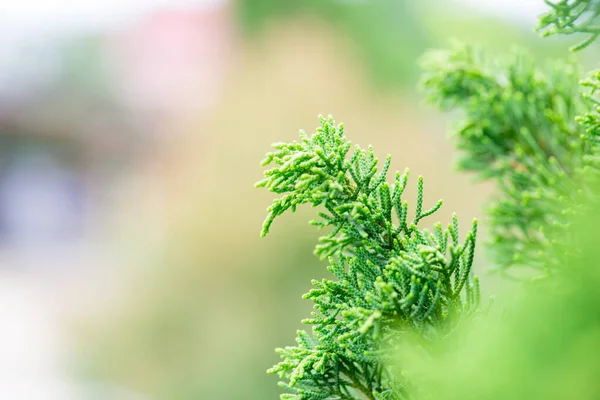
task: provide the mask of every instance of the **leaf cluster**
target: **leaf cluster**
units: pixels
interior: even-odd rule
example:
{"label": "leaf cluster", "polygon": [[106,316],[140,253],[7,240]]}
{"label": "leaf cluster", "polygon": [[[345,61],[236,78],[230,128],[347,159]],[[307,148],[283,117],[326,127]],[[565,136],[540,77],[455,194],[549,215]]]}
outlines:
{"label": "leaf cluster", "polygon": [[[391,160],[388,155],[380,172],[373,149],[353,148],[345,136],[343,124],[336,126],[332,118],[320,118],[320,126],[311,137],[302,131],[300,142],[274,144],[275,151],[268,154],[262,165],[275,165],[257,185],[279,195],[268,210],[261,234],[266,235],[276,217],[305,203],[322,209],[312,224],[329,230],[314,252],[329,262],[328,269],[335,279],[313,280],[313,289],[303,297],[314,302],[312,317],[302,321],[312,327],[311,332],[298,331],[297,345],[278,349],[283,360],[268,371],[282,377],[281,386],[287,389],[281,399],[411,399],[419,391],[401,370],[390,369],[389,353],[403,333],[417,334],[419,344],[432,354],[436,344],[454,332],[462,320],[473,316],[480,302],[479,281],[472,277],[477,221],[461,243],[456,215],[445,230],[439,223],[430,231],[417,227],[420,220],[441,208],[441,201],[423,210],[423,177],[418,178],[414,219],[408,218],[408,204],[402,197],[408,181],[408,171],[396,174],[392,185],[386,179]],[[529,54],[519,50],[506,59],[494,59],[473,47],[457,44],[450,50],[430,53],[424,60],[425,75],[422,83],[429,100],[445,110],[461,110],[464,117],[455,130],[457,147],[462,153],[458,167],[497,184],[498,192],[489,213],[493,255],[498,269],[505,274],[510,267],[518,266],[534,270],[540,276],[560,275],[583,247],[571,234],[573,221],[591,211],[590,206],[600,200],[594,188],[600,179],[600,75],[597,71],[579,85],[579,72],[574,62],[556,62],[540,68]],[[586,47],[600,35],[597,21],[600,10],[599,0],[565,0],[548,3],[553,9],[541,18],[538,28],[544,34],[585,32],[591,37],[575,49]]]}
{"label": "leaf cluster", "polygon": [[[512,398],[543,399],[597,399],[600,394],[600,388],[593,377],[598,376],[598,365],[594,350],[599,348],[598,285],[600,278],[598,264],[597,227],[599,222],[600,188],[600,161],[598,145],[600,130],[600,72],[596,71],[581,82],[583,105],[574,120],[579,123],[579,142],[575,141],[571,151],[578,166],[566,177],[579,195],[572,197],[570,202],[563,204],[569,223],[550,233],[551,240],[572,251],[561,255],[561,265],[544,285],[523,285],[524,292],[503,312],[502,317],[482,320],[468,332],[460,333],[468,339],[455,348],[448,348],[441,357],[429,359],[417,358],[410,348],[399,356],[403,363],[409,362],[418,371],[411,371],[415,384],[428,389],[431,399],[501,399]],[[537,261],[555,266],[557,252],[547,251]],[[590,2],[580,1],[572,4],[586,4]]]}
{"label": "leaf cluster", "polygon": [[587,34],[587,39],[572,48],[573,51],[580,50],[588,46],[596,40],[600,35],[600,0],[565,0],[555,1],[545,0],[545,3],[551,7],[550,11],[540,17],[538,23],[536,30],[541,32],[543,37],[556,34],[571,34],[580,33]]}
{"label": "leaf cluster", "polygon": [[416,208],[413,220],[408,219],[408,203],[401,198],[408,181],[408,169],[404,173],[396,172],[392,186],[385,180],[392,159],[388,156],[380,172],[377,167],[378,161],[371,147],[366,150],[356,146],[350,156],[351,143],[345,138],[343,125],[336,126],[332,118],[319,117],[320,125],[312,137],[300,132],[301,142],[273,144],[275,151],[268,154],[262,165],[276,164],[257,185],[280,195],[269,208],[262,232],[265,236],[275,218],[290,209],[294,211],[298,205],[309,204],[323,208],[312,224],[331,231],[321,239],[315,253],[329,261],[328,269],[336,279],[313,280],[314,288],[303,297],[314,301],[314,313],[304,323],[312,326],[312,333],[298,331],[297,345],[277,350],[283,358],[281,362],[269,370],[284,379],[280,384],[289,391],[281,399],[397,399],[410,398],[409,384],[400,376],[391,374],[386,365],[386,349],[397,334],[404,331],[416,332],[431,341],[448,334],[461,320],[474,312],[480,300],[478,280],[471,275],[478,224],[475,220],[463,243],[459,239],[458,221],[455,215],[445,230],[439,223],[430,231],[416,227],[420,220],[436,212],[442,205],[441,200],[431,208],[423,209],[423,177],[418,178]]}
{"label": "leaf cluster", "polygon": [[584,139],[589,143],[590,153],[585,155],[588,166],[586,172],[597,176],[600,170],[600,71],[595,71],[586,79],[580,83],[584,89],[584,94],[590,106],[586,113],[577,117],[578,123],[580,123],[584,130]]}
{"label": "leaf cluster", "polygon": [[[487,57],[484,53],[470,46],[457,44],[451,50],[430,53],[423,61],[425,71],[423,85],[429,101],[446,110],[460,109],[464,117],[453,131],[457,146],[462,153],[459,163],[459,169],[476,172],[478,179],[496,181],[499,191],[489,212],[492,241],[490,248],[499,269],[504,272],[511,266],[520,265],[545,276],[553,271],[562,261],[562,257],[574,250],[571,242],[560,236],[573,216],[583,212],[581,197],[586,195],[585,179],[596,170],[598,145],[586,132],[586,128],[575,120],[589,109],[590,97],[580,93],[578,70],[573,63],[556,62],[544,67],[538,67],[531,56],[520,50],[506,60]],[[585,120],[592,124],[597,116],[588,113]],[[541,257],[548,252],[555,254],[554,258]]]}

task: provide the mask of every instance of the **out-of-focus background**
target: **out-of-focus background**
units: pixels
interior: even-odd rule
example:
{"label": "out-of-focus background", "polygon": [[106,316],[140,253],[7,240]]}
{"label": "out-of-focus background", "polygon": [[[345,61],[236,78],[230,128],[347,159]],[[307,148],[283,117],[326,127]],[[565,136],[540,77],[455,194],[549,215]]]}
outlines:
{"label": "out-of-focus background", "polygon": [[[501,52],[516,44],[529,47],[539,58],[566,57],[568,40],[539,38],[531,29],[545,6],[541,0],[436,1],[382,0],[101,0],[7,0],[0,3],[0,398],[32,400],[108,399],[112,400],[277,399],[277,378],[264,373],[278,358],[272,349],[289,344],[312,306],[300,296],[310,288],[310,279],[326,275],[324,267],[311,253],[319,233],[307,225],[311,209],[278,220],[266,240],[258,235],[271,195],[252,186],[263,174],[259,163],[273,141],[295,140],[298,129],[314,130],[317,114],[331,114],[344,124],[353,143],[373,144],[379,156],[392,152],[394,169],[410,167],[414,177],[424,174],[430,204],[443,197],[445,205],[435,218],[447,223],[453,210],[466,222],[483,215],[482,207],[493,189],[453,170],[454,148],[446,133],[449,117],[424,106],[416,88],[419,75],[417,60],[427,48],[447,46],[449,37],[472,41]],[[484,281],[486,293],[501,291],[503,285],[493,278]],[[485,253],[479,249],[480,273],[485,269]]]}

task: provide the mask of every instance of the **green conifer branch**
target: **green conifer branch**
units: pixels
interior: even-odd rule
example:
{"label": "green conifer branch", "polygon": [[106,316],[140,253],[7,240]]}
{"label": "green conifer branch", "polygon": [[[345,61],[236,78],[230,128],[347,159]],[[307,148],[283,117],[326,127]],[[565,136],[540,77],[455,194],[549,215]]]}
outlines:
{"label": "green conifer branch", "polygon": [[315,312],[302,322],[312,326],[312,334],[299,330],[296,345],[276,350],[283,360],[268,371],[282,377],[281,386],[288,390],[281,399],[411,399],[409,384],[400,376],[392,374],[386,365],[387,353],[383,350],[399,332],[417,332],[426,340],[432,341],[451,332],[459,320],[473,314],[479,303],[479,283],[472,275],[477,226],[475,219],[464,241],[460,242],[456,215],[445,230],[438,223],[432,232],[417,228],[418,221],[441,208],[441,200],[429,209],[423,210],[423,177],[418,178],[416,214],[412,222],[407,219],[408,203],[401,198],[408,182],[408,169],[401,174],[396,171],[393,186],[385,180],[392,159],[388,156],[381,171],[377,169],[378,162],[371,147],[366,150],[356,146],[352,155],[347,157],[352,144],[345,138],[343,125],[336,126],[332,118],[319,117],[320,126],[311,137],[300,131],[301,142],[273,144],[276,151],[267,154],[263,165],[275,164],[256,185],[281,196],[269,207],[261,235],[266,235],[275,218],[290,209],[294,212],[298,205],[309,204],[325,208],[311,224],[321,227],[330,227],[331,232],[321,239],[314,253],[330,262],[328,268],[336,280],[312,281],[315,287],[303,297],[313,301]]}
{"label": "green conifer branch", "polygon": [[[543,275],[549,274],[574,247],[566,240],[554,240],[561,235],[550,231],[564,231],[574,213],[579,213],[580,196],[585,192],[584,179],[598,169],[597,161],[598,144],[589,138],[586,128],[575,120],[588,109],[592,99],[581,95],[577,68],[572,63],[556,62],[544,68],[537,67],[532,57],[521,51],[514,53],[508,62],[486,57],[482,52],[464,44],[455,44],[451,50],[431,53],[423,59],[425,72],[423,84],[428,100],[445,110],[460,109],[465,116],[454,131],[458,149],[464,153],[459,161],[459,169],[476,172],[479,179],[493,179],[500,190],[490,211],[491,249],[498,267],[502,272],[514,264],[541,271]],[[557,255],[550,264],[541,256],[548,251]],[[585,121],[593,121],[597,116],[586,114]]]}
{"label": "green conifer branch", "polygon": [[[585,137],[592,145],[597,150],[597,145],[600,140],[600,70],[594,72],[586,79],[581,82],[581,84],[584,90],[584,96],[589,100],[590,106],[589,110],[584,114],[577,117],[577,121],[582,125],[585,131]],[[595,159],[593,161],[597,161],[595,154],[588,156]]]}
{"label": "green conifer branch", "polygon": [[[268,153],[262,165],[274,165],[256,185],[279,195],[270,207],[260,235],[265,236],[278,216],[303,204],[321,207],[312,225],[329,230],[314,251],[329,263],[327,268],[335,279],[312,280],[313,287],[304,297],[314,302],[314,312],[302,322],[311,326],[310,332],[298,330],[297,345],[276,349],[282,360],[268,371],[279,375],[286,392],[281,399],[411,399],[417,392],[400,372],[390,370],[388,352],[401,333],[417,333],[424,343],[433,345],[453,331],[460,321],[473,315],[480,303],[479,280],[472,275],[477,228],[476,220],[461,243],[455,214],[445,230],[439,222],[431,231],[417,227],[420,220],[436,212],[443,202],[424,208],[424,178],[418,177],[414,220],[408,218],[408,202],[401,197],[408,183],[408,170],[396,173],[392,185],[385,180],[392,159],[388,156],[380,172],[373,149],[352,148],[344,133],[343,125],[336,126],[332,118],[319,117],[320,125],[312,137],[301,131],[301,141],[274,144],[275,152]],[[554,63],[540,69],[526,52],[518,51],[507,61],[490,58],[474,48],[458,44],[448,51],[431,53],[425,59],[424,87],[430,100],[445,110],[460,109],[465,116],[454,134],[462,154],[459,167],[496,182],[499,192],[490,211],[493,255],[501,272],[517,264],[541,272],[542,277],[552,274],[580,248],[568,234],[573,219],[589,211],[583,206],[595,193],[591,189],[600,176],[600,72],[592,75],[579,86],[578,70],[573,63]],[[554,3],[547,1],[553,10],[541,18],[538,29],[544,34],[586,32],[591,37],[576,49],[586,47],[600,34],[596,24],[600,8],[598,0],[565,0]]]}
{"label": "green conifer branch", "polygon": [[600,35],[600,0],[562,0],[554,2],[545,0],[545,3],[551,7],[550,11],[540,17],[537,24],[536,30],[542,33],[542,36],[548,36],[556,34],[564,34],[568,35],[576,33],[582,33],[588,35],[587,39],[572,48],[573,51],[578,51],[588,46],[596,40]]}

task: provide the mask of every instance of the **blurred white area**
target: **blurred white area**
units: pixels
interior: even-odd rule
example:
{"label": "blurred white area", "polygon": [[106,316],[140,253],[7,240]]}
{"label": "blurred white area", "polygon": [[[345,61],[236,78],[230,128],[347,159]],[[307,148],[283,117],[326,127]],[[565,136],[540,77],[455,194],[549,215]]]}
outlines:
{"label": "blurred white area", "polygon": [[0,282],[0,313],[2,320],[0,347],[0,392],[3,396],[10,392],[14,394],[8,397],[13,399],[22,398],[27,399],[35,397],[15,395],[23,390],[39,390],[37,383],[45,384],[54,381],[60,381],[58,360],[62,346],[59,328],[55,322],[57,310],[56,304],[44,295],[44,291],[32,283],[11,276],[4,273]]}
{"label": "blurred white area", "polygon": [[223,5],[228,0],[104,0],[100,1],[96,0],[22,0],[17,2],[4,2],[0,7],[0,22],[2,22],[2,29],[16,34],[17,38],[30,37],[40,38],[40,35],[84,34],[93,31],[105,31],[119,28],[129,23],[151,10],[163,7],[182,10],[209,10]]}
{"label": "blurred white area", "polygon": [[88,384],[74,383],[67,372],[63,361],[69,357],[65,340],[67,336],[62,330],[61,319],[65,315],[64,302],[60,295],[42,280],[33,276],[14,275],[1,270],[0,275],[0,317],[2,322],[0,333],[0,398],[14,400],[147,400],[147,398],[124,389],[97,384]]}
{"label": "blurred white area", "polygon": [[2,1],[0,5],[0,93],[9,90],[16,96],[21,95],[15,90],[17,86],[47,84],[57,71],[55,45],[62,40],[78,35],[99,34],[117,30],[126,27],[153,10],[166,7],[172,10],[196,12],[209,11],[224,4],[229,0],[101,0],[22,0],[20,1]]}

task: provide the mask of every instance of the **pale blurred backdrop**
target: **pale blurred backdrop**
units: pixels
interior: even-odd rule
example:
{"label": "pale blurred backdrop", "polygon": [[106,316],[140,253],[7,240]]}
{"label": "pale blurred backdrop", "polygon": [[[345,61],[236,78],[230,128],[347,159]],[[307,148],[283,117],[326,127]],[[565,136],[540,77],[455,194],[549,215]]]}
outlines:
{"label": "pale blurred backdrop", "polygon": [[[447,46],[449,37],[475,41],[500,52],[518,44],[530,47],[538,57],[566,57],[566,42],[560,39],[540,40],[532,30],[537,15],[545,9],[542,0],[507,1],[301,0],[127,0],[2,0],[0,8],[0,398],[13,400],[130,399],[161,400],[216,399],[278,399],[277,378],[264,373],[278,359],[273,348],[291,344],[300,320],[310,312],[310,303],[300,298],[310,287],[310,279],[326,275],[325,267],[311,253],[319,233],[307,224],[311,209],[278,220],[266,240],[258,237],[271,195],[252,186],[263,174],[259,163],[272,142],[294,140],[299,129],[314,130],[318,114],[331,114],[345,125],[349,139],[364,146],[371,144],[382,158],[391,152],[395,169],[411,168],[413,184],[419,174],[425,176],[427,202],[446,201],[440,213],[424,222],[447,221],[454,210],[464,222],[479,216],[485,237],[484,205],[493,188],[454,170],[454,145],[447,135],[449,118],[424,105],[416,89],[419,76],[417,61],[427,48]],[[483,282],[486,294],[502,290],[502,285],[493,278]],[[480,273],[485,273],[485,251],[479,248]]]}

